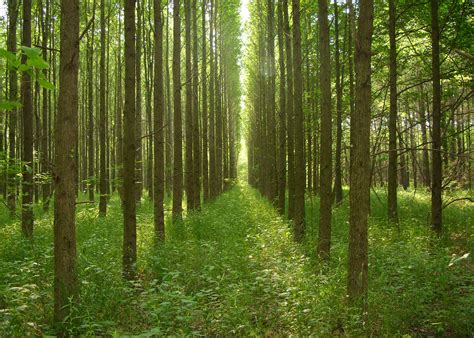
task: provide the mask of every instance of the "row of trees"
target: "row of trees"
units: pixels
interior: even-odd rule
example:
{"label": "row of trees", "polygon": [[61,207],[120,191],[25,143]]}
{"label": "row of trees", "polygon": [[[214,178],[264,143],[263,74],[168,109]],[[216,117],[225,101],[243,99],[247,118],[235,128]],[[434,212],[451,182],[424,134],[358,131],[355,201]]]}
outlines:
{"label": "row of trees", "polygon": [[[159,242],[165,239],[165,196],[172,196],[172,216],[177,220],[182,218],[184,204],[187,210],[199,209],[202,202],[217,197],[232,179],[236,179],[240,132],[240,91],[239,70],[240,36],[239,1],[199,0],[152,1],[112,0],[62,1],[60,5],[52,1],[8,0],[7,35],[7,48],[2,50],[2,63],[8,67],[8,72],[0,76],[2,87],[1,142],[1,169],[0,192],[12,215],[21,217],[23,234],[32,239],[34,231],[33,205],[38,202],[47,211],[54,190],[55,318],[58,323],[67,318],[70,309],[69,302],[79,296],[76,263],[75,213],[78,195],[88,193],[86,203],[94,203],[99,194],[99,216],[106,217],[108,200],[116,190],[121,198],[124,220],[123,267],[124,278],[134,279],[136,270],[136,208],[145,190],[154,204],[156,238]],[[21,49],[17,40],[18,26],[22,31]],[[16,213],[17,203],[21,203],[21,216]],[[18,94],[19,74],[21,78],[21,90]]]}
{"label": "row of trees", "polygon": [[251,2],[252,19],[249,25],[251,32],[246,62],[246,104],[248,112],[247,136],[249,159],[248,181],[293,221],[295,241],[304,240],[304,193],[316,193],[320,196],[318,254],[324,261],[330,258],[332,207],[340,204],[345,199],[343,185],[349,186],[350,224],[348,293],[352,300],[367,295],[367,227],[370,208],[370,188],[376,185],[388,185],[387,218],[396,224],[398,220],[397,191],[399,183],[403,188],[424,186],[432,192],[431,225],[439,235],[442,229],[442,192],[449,187],[469,188],[472,180],[469,156],[471,151],[470,126],[470,104],[472,100],[472,47],[467,41],[472,30],[467,19],[468,6],[464,1],[451,0],[422,3],[415,1],[345,1],[266,0]]}

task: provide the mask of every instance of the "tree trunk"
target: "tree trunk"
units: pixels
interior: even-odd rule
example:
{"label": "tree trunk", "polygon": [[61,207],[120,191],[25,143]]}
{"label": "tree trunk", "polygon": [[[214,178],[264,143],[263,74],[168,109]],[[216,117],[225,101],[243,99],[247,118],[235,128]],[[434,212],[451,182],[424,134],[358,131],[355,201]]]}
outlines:
{"label": "tree trunk", "polygon": [[[96,144],[94,142],[94,94],[93,85],[95,81],[93,72],[95,39],[94,29],[95,23],[95,14],[92,12],[92,18],[93,22],[91,28],[88,38],[87,59],[87,83],[88,99],[87,116],[88,120],[87,129],[87,150],[88,152],[87,157],[88,163],[87,184],[89,200],[90,202],[94,202],[95,174],[95,168],[94,164],[95,160],[94,148]],[[91,11],[95,11],[95,2]]]}
{"label": "tree trunk", "polygon": [[[33,109],[32,92],[31,77],[27,72],[23,72],[21,85],[22,107],[23,141],[23,148],[22,159],[23,163],[22,198],[22,231],[24,236],[31,239],[33,235],[33,195],[34,191],[33,180]],[[31,0],[23,0],[23,21],[22,46],[31,47]],[[22,55],[22,64],[26,64],[27,58],[25,54]]]}
{"label": "tree trunk", "polygon": [[440,35],[438,19],[438,0],[431,0],[431,27],[432,55],[433,101],[432,124],[432,167],[431,212],[431,223],[433,228],[438,235],[441,235],[442,229],[442,171],[441,148],[441,94],[440,71],[440,58],[439,45]]}
{"label": "tree trunk", "polygon": [[194,208],[200,208],[201,190],[200,180],[201,166],[200,140],[199,123],[199,74],[198,51],[198,36],[197,13],[198,11],[197,0],[193,0],[192,7],[192,20],[193,42],[193,78],[192,82],[193,86],[192,92],[193,120],[193,130],[192,134],[193,140],[193,176]]}
{"label": "tree trunk", "polygon": [[303,123],[302,90],[303,81],[302,76],[301,38],[300,25],[300,0],[292,0],[293,8],[293,56],[294,60],[293,64],[294,70],[294,128],[295,166],[294,201],[295,199],[294,211],[295,238],[297,242],[301,242],[304,236],[305,200],[304,201],[305,185],[305,170],[304,147],[304,127]]}
{"label": "tree trunk", "polygon": [[136,271],[136,214],[135,169],[136,145],[135,127],[136,113],[135,91],[136,87],[136,56],[135,39],[136,35],[135,18],[135,0],[124,0],[125,51],[125,96],[124,115],[123,168],[123,202],[124,231],[123,244],[123,274],[126,279],[134,279]]}
{"label": "tree trunk", "polygon": [[283,6],[282,1],[279,1],[277,6],[278,18],[278,39],[279,57],[280,79],[279,124],[279,141],[278,164],[278,199],[277,208],[281,214],[285,214],[286,181],[286,135],[287,131],[286,122],[286,113],[287,107],[286,100],[290,98],[286,98],[286,86],[284,43],[284,35],[283,31],[284,27],[283,16]]}
{"label": "tree trunk", "polygon": [[[41,171],[44,175],[48,175],[51,171],[50,167],[49,148],[48,135],[49,137],[49,118],[50,114],[49,97],[49,90],[43,87],[42,96],[42,129],[40,141],[41,153],[40,151],[41,164]],[[45,0],[45,17],[43,17],[43,11],[41,11],[42,23],[42,37],[43,57],[44,61],[48,59],[48,52],[47,48],[49,39],[50,27],[50,5],[49,0]],[[42,188],[43,210],[48,212],[51,192],[50,182],[44,182]],[[44,68],[43,74],[46,79],[48,78],[49,70]],[[39,7],[43,8],[43,4],[41,2]]]}
{"label": "tree trunk", "polygon": [[182,146],[182,125],[181,102],[181,69],[180,65],[181,59],[181,41],[180,0],[174,0],[173,7],[173,18],[174,22],[173,33],[173,78],[174,100],[174,157],[173,180],[173,216],[176,218],[182,218],[183,181],[183,169]]}
{"label": "tree trunk", "polygon": [[191,0],[184,0],[185,14],[185,80],[186,85],[185,106],[186,104],[185,113],[185,183],[187,206],[188,210],[194,209],[195,205],[194,200],[195,195],[194,192],[193,169],[194,171],[193,158],[193,105],[192,80],[191,57],[192,48],[191,45]]}
{"label": "tree trunk", "polygon": [[144,41],[142,34],[142,21],[143,9],[140,1],[136,1],[137,24],[136,35],[136,87],[136,111],[135,126],[136,130],[135,134],[136,142],[136,160],[135,164],[136,178],[136,201],[140,202],[143,190],[143,150],[142,127],[142,90],[141,71],[142,49]]}
{"label": "tree trunk", "polygon": [[[12,167],[14,167],[16,162],[16,140],[17,118],[18,111],[15,109],[9,112],[9,129],[8,133],[9,145],[9,161],[8,184],[8,205],[11,217],[15,215],[16,203],[16,175]],[[18,5],[18,0],[8,0],[8,16],[9,22],[7,40],[7,48],[9,52],[16,54],[17,48],[16,46],[17,42],[16,31],[17,33]],[[8,72],[9,78],[9,101],[17,101],[18,89],[18,78],[16,70],[11,70]]]}
{"label": "tree trunk", "polygon": [[[359,6],[360,12],[358,20],[358,29],[356,34],[355,65],[356,78],[355,99],[355,109],[351,121],[352,126],[351,131],[350,197],[349,236],[348,282],[348,294],[351,304],[361,304],[364,308],[367,300],[368,278],[368,217],[370,206],[370,160],[370,134],[371,108],[371,49],[373,29],[373,0],[359,0]],[[354,11],[350,2],[350,11],[352,16]]]}
{"label": "tree trunk", "polygon": [[154,71],[154,138],[154,156],[155,160],[154,173],[154,196],[153,200],[154,206],[154,221],[155,233],[158,240],[165,240],[164,205],[164,185],[165,181],[164,168],[164,113],[164,98],[163,71],[163,24],[161,4],[161,0],[154,0],[154,38],[155,42],[154,59],[155,66]]}
{"label": "tree trunk", "polygon": [[336,0],[334,0],[334,8],[335,12],[334,16],[335,24],[335,47],[336,89],[336,106],[337,120],[336,143],[335,166],[334,196],[336,205],[340,204],[343,198],[342,183],[342,165],[341,161],[342,149],[342,116],[343,82],[340,57],[339,38],[340,35],[338,5]]}
{"label": "tree trunk", "polygon": [[395,0],[389,0],[389,32],[390,48],[389,57],[390,79],[390,102],[389,125],[389,152],[388,175],[388,192],[387,196],[388,200],[388,219],[393,222],[398,223],[397,192],[397,168],[398,164],[397,137],[397,61],[396,38],[396,15]]}
{"label": "tree trunk", "polygon": [[206,7],[207,1],[203,0],[202,3],[202,75],[201,83],[202,97],[202,169],[202,182],[204,202],[208,200],[210,195],[209,182],[209,174],[208,151],[208,113],[207,90],[207,66],[206,37]]}
{"label": "tree trunk", "polygon": [[[318,0],[319,8],[319,36],[320,58],[320,82],[321,94],[320,109],[321,113],[320,166],[320,213],[319,226],[318,255],[324,260],[329,260],[330,255],[331,233],[332,197],[332,123],[331,100],[331,84],[330,71],[331,73],[329,42],[328,0]],[[337,77],[335,81],[340,81]]]}
{"label": "tree trunk", "polygon": [[266,97],[267,101],[267,108],[266,106],[268,137],[267,143],[268,149],[267,148],[268,169],[267,193],[269,200],[276,205],[277,189],[277,178],[276,145],[276,132],[275,109],[275,87],[276,77],[275,62],[274,39],[274,0],[267,0],[267,15],[268,43],[267,52],[268,72],[267,93]]}
{"label": "tree trunk", "polygon": [[295,169],[294,155],[295,157],[294,148],[294,111],[293,102],[294,98],[293,91],[293,62],[291,38],[291,33],[289,21],[288,6],[287,0],[283,0],[284,29],[287,67],[286,66],[287,73],[287,99],[286,103],[287,109],[287,139],[288,183],[288,219],[294,219],[295,191]]}
{"label": "tree trunk", "polygon": [[210,31],[209,35],[210,47],[209,55],[210,63],[210,95],[209,99],[210,103],[209,122],[209,163],[210,167],[209,171],[210,187],[210,197],[214,199],[217,195],[216,168],[216,160],[215,137],[215,97],[214,92],[215,82],[214,71],[215,67],[214,60],[214,52],[212,48],[214,39],[214,1],[212,0],[210,2]]}
{"label": "tree trunk", "polygon": [[76,267],[76,231],[75,227],[76,195],[76,174],[77,162],[70,156],[76,152],[78,129],[78,82],[79,60],[79,0],[61,0],[61,22],[60,26],[61,44],[58,110],[56,121],[55,138],[55,162],[54,171],[55,195],[54,218],[54,268],[55,272],[54,285],[54,320],[61,332],[66,332],[61,326],[64,320],[69,317],[71,307],[70,303],[76,303],[79,292],[79,285]]}
{"label": "tree trunk", "polygon": [[100,23],[101,27],[100,39],[101,43],[100,70],[100,117],[99,121],[100,153],[100,178],[99,187],[100,191],[99,208],[99,215],[105,218],[107,210],[107,191],[106,168],[106,86],[105,66],[106,50],[106,43],[105,39],[106,35],[106,28],[105,13],[106,1],[102,0],[101,3]]}

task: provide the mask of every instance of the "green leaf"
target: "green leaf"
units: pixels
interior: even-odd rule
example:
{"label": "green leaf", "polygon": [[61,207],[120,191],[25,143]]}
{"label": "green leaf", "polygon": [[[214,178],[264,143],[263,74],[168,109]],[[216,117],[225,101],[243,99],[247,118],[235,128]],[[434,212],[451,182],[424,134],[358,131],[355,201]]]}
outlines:
{"label": "green leaf", "polygon": [[49,68],[49,64],[47,62],[40,58],[33,58],[27,60],[27,65],[31,67],[34,67],[38,69],[47,69]]}
{"label": "green leaf", "polygon": [[0,101],[0,110],[10,111],[21,108],[21,103],[16,101]]}
{"label": "green leaf", "polygon": [[55,86],[50,82],[43,78],[38,78],[37,80],[39,84],[42,88],[44,88],[48,90],[55,90]]}

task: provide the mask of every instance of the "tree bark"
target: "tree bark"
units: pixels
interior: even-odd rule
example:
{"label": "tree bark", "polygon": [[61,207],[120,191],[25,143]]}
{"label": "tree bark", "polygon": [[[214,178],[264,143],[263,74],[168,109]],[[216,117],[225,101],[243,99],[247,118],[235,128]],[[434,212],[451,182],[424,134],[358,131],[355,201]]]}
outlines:
{"label": "tree bark", "polygon": [[[23,72],[22,76],[21,89],[22,103],[23,147],[22,159],[23,163],[22,184],[22,231],[24,236],[31,239],[33,235],[33,197],[34,192],[33,179],[34,164],[33,163],[33,107],[32,92],[31,77],[27,72]],[[31,0],[23,0],[23,22],[22,45],[26,47],[31,47]],[[25,54],[22,55],[22,64],[26,64],[27,58]]]}
{"label": "tree bark", "polygon": [[[8,185],[8,189],[7,198],[11,217],[15,215],[16,203],[16,176],[12,167],[14,167],[16,162],[16,140],[17,118],[18,111],[14,108],[9,114],[9,129],[8,133],[9,143],[9,162]],[[17,22],[19,9],[18,6],[18,0],[8,0],[8,16],[9,22],[7,40],[7,48],[9,52],[16,54],[17,48],[16,46],[17,42]],[[18,76],[16,70],[11,70],[8,72],[9,90],[9,101],[17,101],[18,91]]]}
{"label": "tree bark", "polygon": [[203,0],[202,3],[202,73],[201,85],[202,95],[202,143],[202,182],[204,202],[208,200],[210,195],[209,181],[209,177],[208,142],[208,112],[207,89],[207,71],[206,32],[206,10],[207,0]]}
{"label": "tree bark", "polygon": [[[349,236],[348,282],[348,294],[351,304],[360,304],[364,307],[367,301],[368,277],[368,217],[370,206],[370,160],[370,134],[371,108],[371,49],[373,29],[373,0],[360,0],[359,4],[360,12],[358,20],[358,29],[356,33],[355,66],[356,77],[355,100],[355,109],[351,121],[352,126],[351,131],[350,197]],[[350,6],[352,14],[354,9]]]}
{"label": "tree bark", "polygon": [[289,21],[288,6],[288,0],[283,0],[284,29],[286,53],[287,68],[286,66],[287,74],[286,78],[287,80],[287,99],[286,103],[287,109],[287,150],[288,172],[288,219],[294,219],[295,191],[295,169],[294,155],[295,157],[294,148],[294,113],[293,102],[294,98],[293,91],[293,61],[291,37],[291,33]]}
{"label": "tree bark", "polygon": [[[319,37],[320,59],[320,82],[321,94],[320,109],[321,113],[320,164],[320,211],[319,226],[318,255],[324,260],[329,260],[330,255],[331,233],[332,201],[332,125],[331,98],[331,73],[329,42],[328,0],[318,0],[319,8]],[[336,77],[336,81],[340,80]]]}
{"label": "tree bark", "polygon": [[106,35],[106,25],[105,14],[106,0],[101,0],[100,19],[101,30],[100,37],[101,46],[100,67],[100,111],[99,127],[100,147],[100,175],[99,190],[100,194],[99,203],[99,215],[105,218],[107,211],[107,202],[106,157],[106,73],[105,65],[106,57],[106,43],[105,39]]}
{"label": "tree bark", "polygon": [[182,217],[183,181],[183,169],[182,146],[182,126],[181,103],[181,69],[180,65],[181,59],[181,41],[180,0],[174,0],[173,7],[173,18],[174,22],[173,33],[173,78],[174,100],[174,157],[173,180],[173,216],[178,219]]}
{"label": "tree bark", "polygon": [[336,122],[337,126],[336,137],[335,171],[334,192],[334,197],[336,205],[338,205],[343,201],[342,180],[342,165],[341,161],[342,149],[342,111],[343,89],[343,78],[341,68],[339,36],[340,36],[339,13],[338,5],[336,0],[334,0],[334,7],[335,15],[334,13],[335,29],[335,54],[336,82],[336,115],[337,113]]}
{"label": "tree bark", "polygon": [[397,61],[396,38],[396,15],[395,0],[389,0],[389,34],[390,48],[389,57],[390,79],[390,101],[389,126],[389,152],[388,175],[388,192],[387,196],[388,200],[388,219],[393,222],[398,223],[397,192],[397,168],[398,164],[397,137]]}
{"label": "tree bark", "polygon": [[192,7],[192,21],[193,43],[193,52],[192,69],[193,73],[192,86],[193,86],[192,91],[193,123],[192,138],[193,136],[193,176],[194,208],[200,208],[201,200],[201,187],[200,183],[201,165],[200,141],[199,114],[199,74],[198,51],[198,38],[197,13],[198,11],[197,0],[193,0]]}
{"label": "tree bark", "polygon": [[302,76],[301,36],[300,27],[300,0],[292,0],[293,8],[293,56],[294,60],[293,64],[294,70],[294,123],[295,171],[294,212],[295,240],[300,243],[303,239],[304,235],[305,202],[304,198],[305,188],[305,170],[304,147],[304,127],[303,123],[302,90],[303,81]]}
{"label": "tree bark", "polygon": [[191,0],[184,0],[185,14],[185,79],[186,81],[185,110],[185,182],[187,206],[188,210],[194,209],[195,205],[194,200],[195,195],[194,192],[194,185],[193,172],[194,168],[193,161],[193,103],[192,82],[191,55],[192,51],[191,42]]}
{"label": "tree bark", "polygon": [[164,186],[165,182],[164,167],[164,113],[164,103],[163,66],[163,22],[161,4],[161,0],[154,0],[154,38],[155,42],[154,57],[155,68],[154,69],[154,132],[154,156],[155,160],[154,173],[154,187],[153,191],[154,195],[153,201],[154,205],[154,221],[155,233],[158,240],[165,240],[164,205]]}
{"label": "tree bark", "polygon": [[134,278],[136,273],[136,260],[137,256],[136,247],[136,196],[135,169],[136,145],[135,127],[136,113],[135,91],[136,87],[136,56],[135,39],[136,35],[135,12],[135,0],[124,0],[125,52],[125,96],[124,115],[123,168],[123,208],[124,226],[123,249],[123,274],[125,278],[129,280]]}
{"label": "tree bark", "polygon": [[284,31],[283,12],[283,5],[282,1],[279,1],[277,6],[278,24],[278,39],[279,57],[280,79],[279,122],[279,141],[278,164],[278,200],[277,207],[280,213],[284,215],[285,211],[286,183],[286,162],[287,158],[286,153],[286,135],[287,131],[286,116],[287,105],[286,88],[285,59],[284,42],[285,44],[283,29]]}
{"label": "tree bark", "polygon": [[431,223],[434,230],[438,235],[441,235],[442,229],[442,170],[441,147],[441,94],[440,71],[440,55],[439,47],[440,35],[438,17],[438,9],[439,5],[438,0],[431,0],[431,29],[432,51],[432,76],[433,80],[432,89],[433,93],[432,132],[432,172],[431,203]]}
{"label": "tree bark", "polygon": [[76,151],[78,130],[78,81],[79,59],[79,0],[61,0],[61,22],[60,26],[61,44],[59,86],[58,111],[56,121],[55,138],[55,164],[54,171],[55,195],[54,218],[54,267],[55,271],[54,284],[54,320],[61,330],[62,323],[69,315],[71,307],[70,303],[76,303],[79,292],[79,285],[76,267],[76,231],[75,227],[76,195],[76,173],[77,163],[73,155]]}

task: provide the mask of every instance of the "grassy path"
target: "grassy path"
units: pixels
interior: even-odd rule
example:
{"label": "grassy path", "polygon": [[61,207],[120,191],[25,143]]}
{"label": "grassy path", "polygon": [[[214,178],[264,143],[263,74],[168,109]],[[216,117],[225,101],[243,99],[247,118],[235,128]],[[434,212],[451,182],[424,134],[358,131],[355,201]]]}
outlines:
{"label": "grassy path", "polygon": [[[152,267],[162,282],[160,287],[170,288],[171,292],[187,296],[186,307],[174,308],[171,301],[165,301],[165,306],[171,307],[162,311],[170,316],[163,321],[164,326],[169,319],[176,321],[177,327],[192,328],[194,333],[210,335],[220,334],[224,335],[235,334],[279,335],[293,333],[308,333],[322,330],[321,325],[332,325],[310,320],[316,317],[315,309],[318,292],[315,288],[316,278],[308,261],[293,241],[288,224],[281,219],[273,208],[252,189],[245,185],[238,185],[200,212],[195,214],[181,226],[172,229],[169,234],[170,239],[157,257],[158,261]],[[153,306],[164,307],[163,302],[157,301]],[[181,333],[189,333],[186,329]]]}

